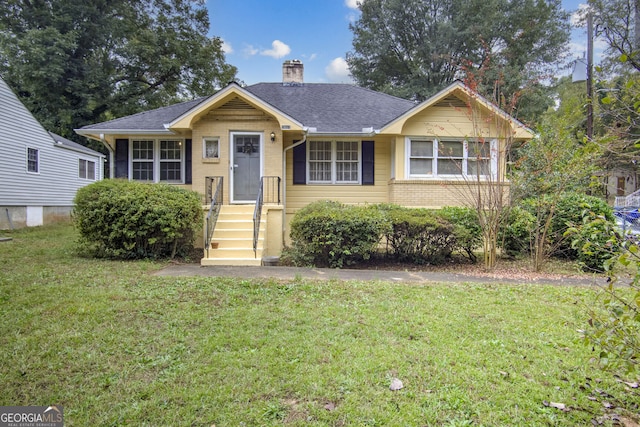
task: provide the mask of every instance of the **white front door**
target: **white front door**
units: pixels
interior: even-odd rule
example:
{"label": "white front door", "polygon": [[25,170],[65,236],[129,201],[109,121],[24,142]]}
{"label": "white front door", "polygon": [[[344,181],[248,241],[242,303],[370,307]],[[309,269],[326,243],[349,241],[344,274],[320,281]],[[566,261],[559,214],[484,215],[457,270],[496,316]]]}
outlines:
{"label": "white front door", "polygon": [[231,142],[231,185],[231,201],[236,203],[251,202],[255,202],[258,194],[260,179],[262,172],[262,133],[252,132],[232,132],[230,140]]}

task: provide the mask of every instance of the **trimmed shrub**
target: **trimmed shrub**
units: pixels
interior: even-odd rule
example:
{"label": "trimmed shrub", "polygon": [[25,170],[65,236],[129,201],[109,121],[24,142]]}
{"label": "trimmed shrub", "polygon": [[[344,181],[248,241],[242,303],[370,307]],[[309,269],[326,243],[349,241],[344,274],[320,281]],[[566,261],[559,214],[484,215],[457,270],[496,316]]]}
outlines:
{"label": "trimmed shrub", "polygon": [[482,247],[482,230],[476,210],[468,207],[445,207],[438,211],[440,216],[449,222],[453,225],[453,233],[455,237],[455,241],[454,250],[466,256],[471,262],[476,263],[477,259],[474,251]]}
{"label": "trimmed shrub", "polygon": [[509,209],[507,220],[502,228],[499,241],[504,255],[511,257],[515,257],[522,254],[530,253],[531,247],[531,238],[532,232],[535,226],[535,217],[528,211],[518,206],[515,206]]}
{"label": "trimmed shrub", "polygon": [[319,201],[310,204],[296,213],[291,223],[291,234],[292,245],[287,255],[296,265],[305,265],[328,266],[334,268],[340,268],[364,260],[368,260],[376,250],[382,235],[388,230],[388,224],[382,212],[373,206],[353,206],[331,201]]}
{"label": "trimmed shrub", "polygon": [[407,261],[419,264],[440,264],[449,259],[456,246],[456,239],[453,225],[433,211],[416,208],[407,208],[391,205],[384,205],[383,210],[391,224],[391,228],[385,235],[388,247],[390,247],[392,256],[399,261]]}
{"label": "trimmed shrub", "polygon": [[122,259],[171,257],[192,250],[197,231],[202,228],[203,216],[200,194],[165,184],[149,184],[123,180],[104,180],[86,186],[78,190],[75,198],[74,223],[80,234],[80,246],[83,251],[93,256]]}

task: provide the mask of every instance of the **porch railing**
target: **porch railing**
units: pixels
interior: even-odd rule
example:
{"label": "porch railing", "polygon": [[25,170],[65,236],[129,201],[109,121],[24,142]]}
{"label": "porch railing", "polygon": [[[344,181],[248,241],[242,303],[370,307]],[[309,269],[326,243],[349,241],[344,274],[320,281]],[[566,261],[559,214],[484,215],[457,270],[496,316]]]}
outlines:
{"label": "porch railing", "polygon": [[209,252],[211,248],[211,241],[223,200],[223,176],[215,176],[213,177],[206,177],[206,187],[205,192],[206,202],[211,205],[206,218],[206,224],[205,247],[208,259],[209,257]]}
{"label": "porch railing", "polygon": [[278,176],[262,176],[260,182],[253,218],[253,245],[254,257],[257,257],[257,245],[260,229],[260,225],[262,209],[264,203],[274,203],[281,204],[280,191],[281,178]]}

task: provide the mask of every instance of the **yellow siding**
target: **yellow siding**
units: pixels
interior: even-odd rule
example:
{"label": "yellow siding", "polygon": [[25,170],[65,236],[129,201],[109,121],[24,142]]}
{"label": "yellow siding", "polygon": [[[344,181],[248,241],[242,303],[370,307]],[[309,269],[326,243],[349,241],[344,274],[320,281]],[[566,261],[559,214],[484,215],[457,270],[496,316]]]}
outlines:
{"label": "yellow siding", "polygon": [[507,123],[496,116],[491,116],[486,113],[482,114],[475,109],[447,107],[431,107],[419,113],[407,120],[402,130],[403,135],[412,136],[455,137],[461,138],[466,137],[496,137],[505,130],[498,127]]}
{"label": "yellow siding", "polygon": [[292,181],[293,169],[293,157],[292,150],[287,151],[286,192],[286,214],[290,215],[313,201],[328,199],[350,204],[381,203],[388,201],[388,182],[390,174],[390,138],[376,138],[374,147],[375,159],[375,185],[319,185],[315,184],[299,185],[293,185]]}
{"label": "yellow siding", "polygon": [[[263,136],[263,154],[264,158],[263,171],[264,176],[282,176],[282,141],[283,137],[279,124],[273,117],[269,116],[258,110],[246,111],[226,111],[222,113],[218,113],[214,110],[195,123],[192,132],[193,149],[192,156],[192,174],[193,190],[205,194],[205,177],[210,176],[224,176],[224,203],[229,204],[230,190],[230,132],[234,131],[243,132],[261,132]],[[219,137],[219,159],[204,159],[202,146],[204,137]],[[275,132],[276,136],[275,142],[270,142],[270,132]]]}

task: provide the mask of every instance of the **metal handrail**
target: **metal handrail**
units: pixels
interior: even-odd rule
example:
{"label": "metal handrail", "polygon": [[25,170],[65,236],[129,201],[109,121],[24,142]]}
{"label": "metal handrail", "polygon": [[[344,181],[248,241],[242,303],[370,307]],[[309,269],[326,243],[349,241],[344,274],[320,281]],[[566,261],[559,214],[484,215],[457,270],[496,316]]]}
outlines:
{"label": "metal handrail", "polygon": [[[210,208],[206,218],[206,224],[205,247],[207,254],[207,258],[209,258],[209,251],[211,247],[211,242],[213,234],[217,221],[223,200],[223,176],[215,176],[213,177],[206,177],[206,198],[207,202],[210,202]],[[215,188],[215,192],[213,192],[213,183],[216,182]]]}
{"label": "metal handrail", "polygon": [[278,176],[261,176],[254,212],[253,219],[254,228],[253,241],[254,258],[255,256],[257,259],[257,245],[260,229],[260,225],[262,209],[266,195],[267,203],[274,203],[281,204],[281,195],[280,190],[281,178]]}

